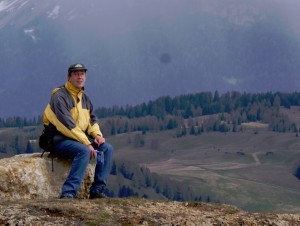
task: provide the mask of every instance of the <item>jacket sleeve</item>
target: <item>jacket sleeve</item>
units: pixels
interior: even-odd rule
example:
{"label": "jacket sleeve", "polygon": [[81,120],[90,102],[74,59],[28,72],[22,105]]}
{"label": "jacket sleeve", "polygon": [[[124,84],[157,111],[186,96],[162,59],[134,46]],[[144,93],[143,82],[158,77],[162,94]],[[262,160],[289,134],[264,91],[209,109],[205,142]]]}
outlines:
{"label": "jacket sleeve", "polygon": [[97,136],[99,136],[103,137],[103,135],[100,129],[100,127],[98,123],[98,121],[95,115],[91,112],[90,115],[90,121],[89,125],[87,129],[88,135],[94,138]]}
{"label": "jacket sleeve", "polygon": [[86,96],[89,107],[90,112],[89,113],[90,117],[90,121],[87,130],[88,135],[94,138],[97,136],[99,136],[103,137],[103,135],[100,129],[100,127],[96,116],[94,115],[93,110],[93,106],[89,98]]}
{"label": "jacket sleeve", "polygon": [[76,124],[71,114],[71,109],[70,105],[66,99],[62,96],[57,93],[53,95],[52,96],[50,102],[47,106],[44,114],[47,119],[55,126],[57,130],[66,136],[72,139],[76,140],[85,145],[87,145],[91,144],[91,143],[86,135]]}

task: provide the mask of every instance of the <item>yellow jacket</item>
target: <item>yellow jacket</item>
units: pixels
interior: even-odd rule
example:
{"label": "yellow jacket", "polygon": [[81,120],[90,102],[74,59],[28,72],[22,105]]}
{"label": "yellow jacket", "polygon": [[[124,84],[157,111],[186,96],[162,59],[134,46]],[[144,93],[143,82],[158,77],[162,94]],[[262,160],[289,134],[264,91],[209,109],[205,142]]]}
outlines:
{"label": "yellow jacket", "polygon": [[93,112],[93,107],[91,102],[87,95],[85,94],[83,89],[79,89],[75,87],[68,81],[65,85],[57,88],[52,91],[51,98],[49,103],[46,107],[43,117],[43,125],[48,126],[51,124],[62,134],[72,139],[76,140],[85,145],[89,145],[91,143],[88,138],[88,136],[95,138],[97,135],[102,136],[97,120]]}

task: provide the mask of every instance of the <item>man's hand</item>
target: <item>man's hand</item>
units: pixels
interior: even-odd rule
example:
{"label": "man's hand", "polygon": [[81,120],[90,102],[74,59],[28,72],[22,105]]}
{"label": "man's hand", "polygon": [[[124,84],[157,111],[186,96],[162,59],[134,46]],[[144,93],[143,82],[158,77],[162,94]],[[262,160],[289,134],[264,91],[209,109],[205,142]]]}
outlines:
{"label": "man's hand", "polygon": [[96,136],[94,140],[95,143],[99,146],[104,143],[105,143],[105,138],[104,138],[100,136]]}
{"label": "man's hand", "polygon": [[90,145],[92,144],[88,145],[88,147],[91,153],[91,159],[94,158],[96,158],[97,154],[96,156],[96,152],[92,145]]}

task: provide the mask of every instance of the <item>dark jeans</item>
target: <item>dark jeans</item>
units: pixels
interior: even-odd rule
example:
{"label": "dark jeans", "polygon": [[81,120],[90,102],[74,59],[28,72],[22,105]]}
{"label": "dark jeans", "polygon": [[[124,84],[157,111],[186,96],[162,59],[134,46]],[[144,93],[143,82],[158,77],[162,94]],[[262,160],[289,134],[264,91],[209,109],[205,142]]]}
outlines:
{"label": "dark jeans", "polygon": [[[71,194],[71,195],[75,196],[84,178],[85,173],[91,157],[91,152],[87,146],[75,140],[68,139],[61,141],[55,145],[55,156],[60,158],[73,159],[68,177],[64,183],[62,188],[61,195]],[[107,183],[107,180],[110,172],[110,168],[113,151],[113,147],[108,143],[104,143],[98,147],[94,144],[92,145],[97,148],[95,150],[100,153],[96,163],[94,181],[90,189],[90,193],[101,192],[103,191]],[[100,154],[104,155],[104,162],[100,155]]]}

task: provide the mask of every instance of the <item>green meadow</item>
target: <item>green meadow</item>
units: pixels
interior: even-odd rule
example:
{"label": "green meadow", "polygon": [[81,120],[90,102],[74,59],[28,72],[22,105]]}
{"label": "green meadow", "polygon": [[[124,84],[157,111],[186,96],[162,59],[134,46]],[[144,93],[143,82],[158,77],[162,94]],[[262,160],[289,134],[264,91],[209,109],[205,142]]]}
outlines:
{"label": "green meadow", "polygon": [[[153,172],[170,176],[173,179],[178,180],[190,187],[199,194],[209,194],[212,201],[233,204],[245,210],[252,211],[300,212],[300,181],[293,175],[300,164],[300,138],[293,133],[281,133],[269,131],[265,126],[258,124],[243,124],[243,132],[233,133],[234,132],[223,133],[216,132],[204,133],[198,136],[190,135],[175,137],[175,131],[148,132],[143,135],[139,132],[116,135],[108,138],[115,148],[115,157],[132,161],[147,167]],[[137,146],[134,142],[136,136],[142,136],[143,146]]]}

